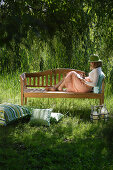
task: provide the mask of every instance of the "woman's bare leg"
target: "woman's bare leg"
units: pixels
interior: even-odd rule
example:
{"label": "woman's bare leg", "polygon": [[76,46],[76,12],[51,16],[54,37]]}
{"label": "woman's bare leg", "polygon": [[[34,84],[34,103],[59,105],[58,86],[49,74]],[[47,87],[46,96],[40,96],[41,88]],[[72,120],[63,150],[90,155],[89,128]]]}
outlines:
{"label": "woman's bare leg", "polygon": [[65,86],[65,77],[64,79],[60,85],[59,85],[58,89],[59,91],[63,91],[63,89]]}
{"label": "woman's bare leg", "polygon": [[71,87],[72,85],[72,79],[73,71],[72,71],[70,72],[69,72],[65,78],[64,78],[57,84],[52,87],[45,88],[47,89],[45,90],[52,91],[58,91],[56,90],[60,91],[63,91],[63,88],[66,87],[65,84],[69,84],[67,85]]}
{"label": "woman's bare leg", "polygon": [[72,85],[72,77],[73,71],[72,71],[70,72],[69,72],[65,78],[64,78],[62,82],[59,86],[58,89],[59,91],[63,91],[63,88],[68,86],[66,85],[69,84],[67,85],[71,87]]}
{"label": "woman's bare leg", "polygon": [[69,88],[73,88],[70,86],[72,86],[73,72],[69,72],[65,78],[64,78],[57,84],[52,87],[49,88],[50,91],[58,91],[56,90],[61,91],[63,91],[63,88],[66,87],[67,87],[67,85],[71,87]]}
{"label": "woman's bare leg", "polygon": [[67,88],[68,87],[72,88],[73,75],[73,71],[72,71],[68,73],[66,77],[65,77],[63,82],[61,84],[58,89],[60,91],[62,91],[65,86]]}
{"label": "woman's bare leg", "polygon": [[48,87],[44,90],[51,91],[55,91],[59,90],[59,86],[63,83],[65,78],[63,78],[60,82],[52,87]]}
{"label": "woman's bare leg", "polygon": [[64,82],[64,78],[65,79],[64,77],[59,83],[52,87],[54,87],[58,89],[60,85],[61,86]]}

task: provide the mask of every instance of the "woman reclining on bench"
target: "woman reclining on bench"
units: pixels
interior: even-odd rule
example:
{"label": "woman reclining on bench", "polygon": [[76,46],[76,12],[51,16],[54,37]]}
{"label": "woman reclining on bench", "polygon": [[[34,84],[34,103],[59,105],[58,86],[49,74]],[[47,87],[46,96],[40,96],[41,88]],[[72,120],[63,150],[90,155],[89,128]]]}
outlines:
{"label": "woman reclining on bench", "polygon": [[102,61],[99,59],[98,55],[95,55],[95,54],[90,57],[90,68],[91,72],[90,72],[88,77],[83,77],[83,76],[79,74],[74,71],[69,72],[63,80],[56,85],[52,87],[46,88],[47,91],[63,91],[64,86],[66,89],[66,91],[71,92],[83,92],[88,93],[86,92],[91,92],[94,86],[95,87],[97,85],[99,77],[99,75],[104,74],[101,69],[102,65]]}

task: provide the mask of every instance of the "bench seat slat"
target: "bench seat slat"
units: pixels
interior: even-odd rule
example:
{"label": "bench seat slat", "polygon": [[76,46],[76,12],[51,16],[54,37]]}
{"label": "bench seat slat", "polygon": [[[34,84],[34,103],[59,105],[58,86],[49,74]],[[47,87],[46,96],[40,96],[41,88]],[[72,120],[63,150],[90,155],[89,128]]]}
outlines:
{"label": "bench seat slat", "polygon": [[93,99],[98,98],[100,99],[102,95],[103,94],[89,93],[82,93],[78,92],[80,93],[66,92],[62,92],[56,91],[54,92],[50,91],[46,91],[43,89],[25,89],[24,92],[25,97],[34,97],[49,98],[89,98]]}

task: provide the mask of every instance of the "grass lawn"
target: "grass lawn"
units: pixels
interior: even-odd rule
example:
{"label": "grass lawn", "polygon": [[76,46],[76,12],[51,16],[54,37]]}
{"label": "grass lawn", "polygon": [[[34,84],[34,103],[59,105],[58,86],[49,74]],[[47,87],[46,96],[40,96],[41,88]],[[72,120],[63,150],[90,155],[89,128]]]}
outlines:
{"label": "grass lawn", "polygon": [[[50,127],[38,126],[31,126],[29,122],[29,118],[25,118],[17,121],[4,127],[0,127],[0,169],[7,170],[33,169],[54,170],[82,170],[86,169],[93,170],[113,170],[113,122],[112,118],[113,108],[113,97],[111,96],[110,98],[106,98],[105,102],[111,117],[105,124],[105,122],[91,123],[90,119],[91,105],[98,105],[99,101],[94,100],[72,99],[28,99],[28,106],[34,108],[53,108],[53,112],[59,112],[64,114],[64,118],[60,122],[56,123],[51,123]],[[15,104],[20,104],[20,88],[19,75],[17,74],[14,79],[14,75],[1,76],[0,89],[0,103],[8,102]]]}

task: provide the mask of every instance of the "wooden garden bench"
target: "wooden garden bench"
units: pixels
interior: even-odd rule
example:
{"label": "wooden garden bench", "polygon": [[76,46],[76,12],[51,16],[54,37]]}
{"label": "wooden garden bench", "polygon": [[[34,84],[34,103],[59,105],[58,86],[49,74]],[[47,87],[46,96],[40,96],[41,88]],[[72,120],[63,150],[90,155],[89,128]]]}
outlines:
{"label": "wooden garden bench", "polygon": [[24,103],[24,98],[25,100],[25,105],[26,103],[27,105],[27,100],[28,96],[30,98],[84,98],[95,99],[99,99],[100,101],[100,105],[104,104],[104,82],[103,80],[102,87],[102,92],[97,94],[97,93],[90,92],[86,93],[78,92],[77,93],[73,92],[57,91],[49,91],[43,90],[47,87],[50,87],[55,85],[59,82],[65,77],[67,73],[71,71],[75,71],[78,73],[85,75],[85,74],[83,71],[72,69],[61,68],[61,69],[48,70],[40,72],[30,73],[24,73],[20,75],[21,85],[21,105],[23,105]]}

